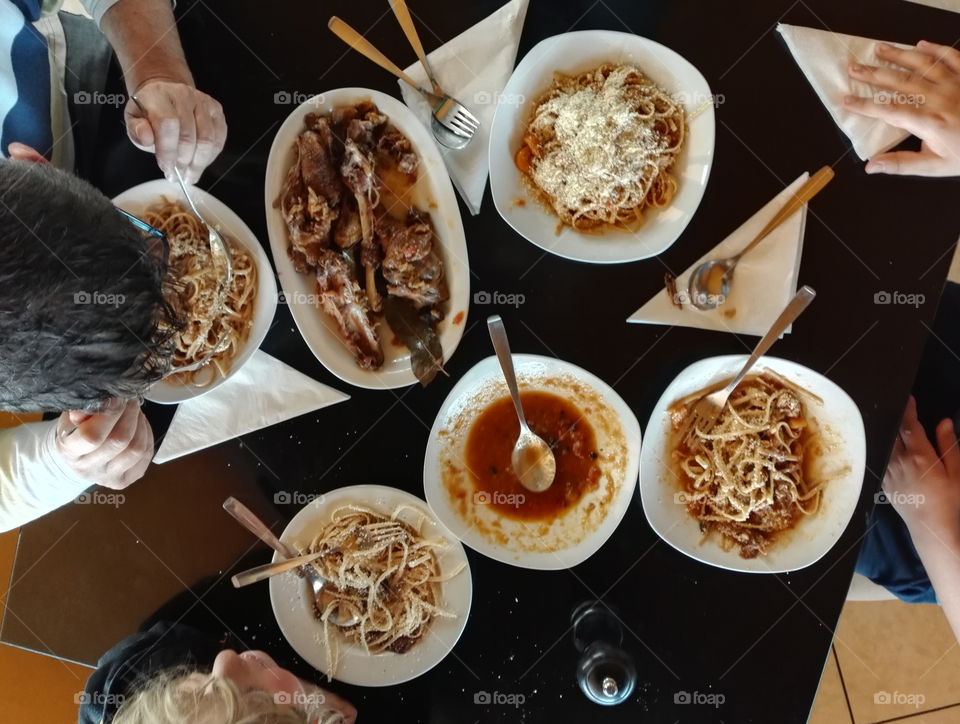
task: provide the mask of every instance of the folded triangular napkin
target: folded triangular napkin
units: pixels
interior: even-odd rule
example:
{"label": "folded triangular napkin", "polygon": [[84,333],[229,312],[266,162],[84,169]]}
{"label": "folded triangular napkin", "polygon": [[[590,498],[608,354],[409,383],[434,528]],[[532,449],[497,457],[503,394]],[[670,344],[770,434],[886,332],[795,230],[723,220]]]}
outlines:
{"label": "folded triangular napkin", "polygon": [[628,318],[627,322],[683,326],[762,336],[781,312],[796,291],[807,208],[806,204],[774,230],[738,263],[729,297],[717,309],[702,311],[692,306],[686,296],[691,272],[704,261],[733,256],[746,246],[790,199],[810,176],[804,173],[707,254],[699,259],[677,278],[676,285],[683,308],[678,308],[665,288]]}
{"label": "folded triangular napkin", "polygon": [[319,383],[259,349],[246,362],[239,371],[217,388],[202,396],[180,403],[169,428],[153,461],[159,464],[294,417],[349,399],[348,395]]}
{"label": "folded triangular napkin", "polygon": [[[850,139],[858,156],[864,161],[899,144],[909,133],[879,120],[851,112],[842,105],[845,94],[873,98],[874,90],[870,85],[850,78],[848,74],[849,65],[854,62],[872,65],[891,65],[882,62],[876,57],[874,46],[881,41],[806,27],[779,24],[778,28],[795,60],[835,122]],[[911,47],[893,43],[889,44],[904,48]]]}
{"label": "folded triangular napkin", "polygon": [[[479,214],[488,174],[488,153],[491,127],[500,95],[513,71],[529,0],[511,0],[497,11],[426,56],[441,86],[466,106],[480,120],[480,127],[465,149],[451,150],[437,143],[455,186],[473,215]],[[431,113],[429,105],[419,93],[403,81],[399,81],[404,101],[429,129],[431,125]],[[425,88],[430,88],[425,71],[418,61],[404,70]]]}

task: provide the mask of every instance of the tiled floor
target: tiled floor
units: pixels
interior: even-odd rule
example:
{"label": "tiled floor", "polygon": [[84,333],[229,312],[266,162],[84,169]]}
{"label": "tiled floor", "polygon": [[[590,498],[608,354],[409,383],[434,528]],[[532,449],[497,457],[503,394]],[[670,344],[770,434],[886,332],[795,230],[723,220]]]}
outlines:
{"label": "tiled floor", "polygon": [[960,672],[960,648],[940,608],[934,605],[908,604],[894,600],[884,601],[848,602],[843,610],[828,663],[823,676],[809,724],[873,724],[895,720],[904,724],[943,724],[960,722],[960,688],[957,683]]}

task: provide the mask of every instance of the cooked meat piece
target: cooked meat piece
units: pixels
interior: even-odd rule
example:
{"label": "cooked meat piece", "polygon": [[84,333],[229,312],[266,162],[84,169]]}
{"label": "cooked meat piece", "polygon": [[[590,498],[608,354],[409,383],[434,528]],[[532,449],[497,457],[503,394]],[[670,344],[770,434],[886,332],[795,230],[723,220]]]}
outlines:
{"label": "cooked meat piece", "polygon": [[395,129],[390,127],[380,136],[377,148],[396,162],[398,171],[409,176],[415,176],[419,165],[419,158],[413,149],[411,143],[407,137]]}
{"label": "cooked meat piece", "polygon": [[305,185],[319,196],[325,197],[330,207],[334,209],[339,205],[343,189],[337,171],[330,154],[330,144],[332,137],[324,119],[322,127],[326,133],[307,129],[298,138],[301,173]]}
{"label": "cooked meat piece", "polygon": [[433,246],[433,230],[428,220],[412,210],[405,222],[397,220],[386,214],[379,216],[376,223],[376,236],[384,252],[382,268],[389,295],[410,299],[417,308],[434,307],[449,298],[442,261]]}
{"label": "cooked meat piece", "polygon": [[329,249],[323,249],[316,270],[317,284],[321,307],[336,324],[341,337],[361,368],[368,369],[377,369],[383,364],[383,354],[377,333],[369,317],[366,300],[354,276],[350,264],[339,254]]}
{"label": "cooked meat piece", "polygon": [[330,117],[330,122],[334,136],[338,139],[341,144],[347,137],[347,129],[350,122],[354,119],[360,117],[360,115],[355,106],[343,106],[334,109]]}
{"label": "cooked meat piece", "polygon": [[332,223],[336,216],[336,211],[330,208],[324,197],[319,197],[310,189],[306,188],[301,173],[301,160],[299,142],[294,148],[296,159],[289,171],[280,195],[274,204],[280,208],[287,227],[290,244],[288,252],[296,269],[303,273],[316,265],[319,252],[327,245]]}
{"label": "cooked meat piece", "polygon": [[386,125],[387,117],[374,111],[364,115],[362,119],[358,117],[350,120],[346,127],[346,135],[343,141],[351,140],[358,144],[362,149],[366,150],[375,148],[381,132]]}
{"label": "cooked meat piece", "polygon": [[373,208],[377,205],[379,198],[378,186],[373,159],[370,154],[366,152],[352,139],[347,139],[344,146],[344,158],[341,167],[341,176],[348,189],[353,193],[356,200],[362,233],[362,253],[361,260],[365,268],[365,289],[371,310],[380,311],[381,303],[375,280],[375,272],[379,262],[379,255],[374,236]]}
{"label": "cooked meat piece", "polygon": [[340,207],[340,213],[334,228],[333,239],[337,246],[343,249],[350,248],[362,239],[362,226],[355,199],[347,196]]}

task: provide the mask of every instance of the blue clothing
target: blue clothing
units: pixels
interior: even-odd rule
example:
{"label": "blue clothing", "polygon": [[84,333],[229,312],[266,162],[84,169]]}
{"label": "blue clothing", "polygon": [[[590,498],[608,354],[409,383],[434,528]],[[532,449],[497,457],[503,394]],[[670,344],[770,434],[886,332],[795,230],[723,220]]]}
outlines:
{"label": "blue clothing", "polygon": [[856,566],[856,571],[887,589],[903,601],[913,603],[937,603],[936,595],[905,524],[891,504],[882,502],[875,505]]}

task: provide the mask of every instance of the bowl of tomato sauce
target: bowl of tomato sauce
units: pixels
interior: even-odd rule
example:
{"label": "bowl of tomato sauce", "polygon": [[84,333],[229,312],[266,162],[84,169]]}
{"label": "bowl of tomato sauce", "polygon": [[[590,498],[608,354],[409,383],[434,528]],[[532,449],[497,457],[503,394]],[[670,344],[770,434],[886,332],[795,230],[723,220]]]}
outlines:
{"label": "bowl of tomato sauce", "polygon": [[495,356],[483,360],[464,375],[444,401],[432,428],[425,455],[424,486],[427,500],[437,517],[466,545],[498,561],[522,567],[546,570],[570,568],[587,559],[605,543],[624,517],[638,483],[641,433],[638,421],[624,400],[600,378],[577,366],[561,360],[534,355],[513,355],[525,417],[532,430],[550,444],[558,467],[552,487],[538,494],[524,488],[512,468],[510,456],[520,426]]}

